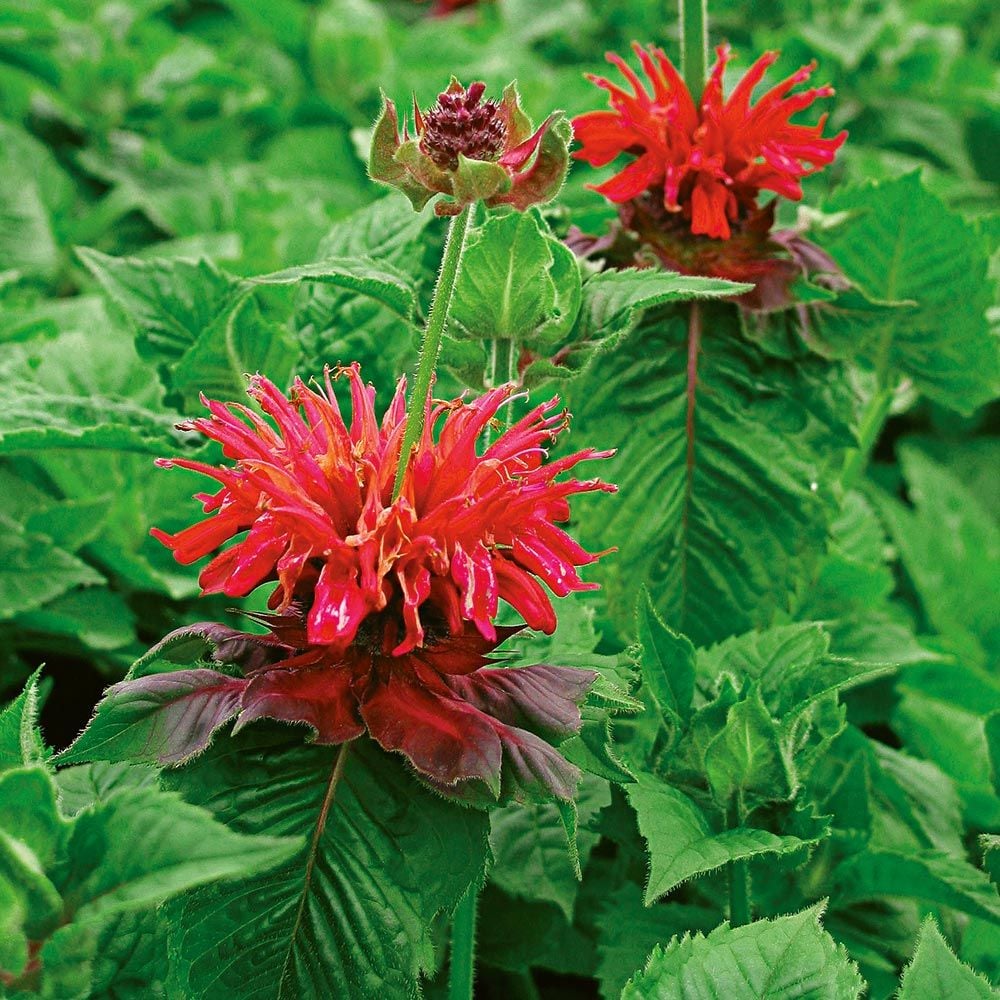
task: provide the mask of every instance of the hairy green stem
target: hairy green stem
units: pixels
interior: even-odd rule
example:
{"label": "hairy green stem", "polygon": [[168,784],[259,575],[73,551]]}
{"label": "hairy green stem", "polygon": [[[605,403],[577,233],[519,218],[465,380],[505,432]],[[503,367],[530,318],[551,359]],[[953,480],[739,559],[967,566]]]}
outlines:
{"label": "hairy green stem", "polygon": [[412,449],[418,440],[423,429],[426,402],[430,391],[455,287],[460,269],[471,213],[468,206],[451,220],[446,240],[441,265],[422,341],[420,355],[412,388],[393,492],[393,500],[399,496]]}
{"label": "hairy green stem", "polygon": [[708,19],[707,0],[678,0],[679,6],[681,49],[681,64],[683,78],[695,102],[699,102],[707,77],[708,55]]}
{"label": "hairy green stem", "polygon": [[[729,914],[730,926],[735,928],[750,923],[752,918],[752,894],[750,873],[747,861],[736,861],[730,863],[728,871],[729,883]],[[729,826],[733,829],[743,825],[745,818],[741,796],[733,804],[729,813]]]}
{"label": "hairy green stem", "polygon": [[475,942],[478,896],[478,885],[472,884],[458,904],[453,919],[448,991],[448,1000],[472,1000],[475,972]]}

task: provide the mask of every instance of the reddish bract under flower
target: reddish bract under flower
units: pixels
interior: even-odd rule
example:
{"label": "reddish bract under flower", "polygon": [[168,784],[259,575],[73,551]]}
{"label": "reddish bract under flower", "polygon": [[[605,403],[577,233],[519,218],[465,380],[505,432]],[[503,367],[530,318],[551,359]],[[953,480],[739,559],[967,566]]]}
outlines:
{"label": "reddish bract under flower", "polygon": [[795,201],[802,197],[800,179],[828,165],[846,138],[846,131],[832,138],[822,138],[826,115],[814,126],[791,124],[791,117],[834,91],[828,85],[791,94],[792,88],[808,80],[816,64],[804,66],[751,104],[751,95],[779,54],[766,52],[751,67],[725,101],[722,92],[723,73],[732,55],[727,45],[717,48],[717,60],[698,106],[673,64],[658,47],[633,45],[651,88],[652,94],[620,56],[609,52],[606,59],[618,67],[631,86],[631,92],[600,76],[588,77],[609,92],[612,110],[590,112],[573,119],[575,137],[583,146],[572,155],[600,168],[625,152],[636,154],[636,160],[595,189],[614,202],[627,202],[653,186],[662,190],[663,207],[690,220],[690,232],[719,239],[729,239],[732,223],[757,209],[757,197],[764,189]]}
{"label": "reddish bract under flower", "polygon": [[513,392],[511,385],[497,388],[470,402],[429,403],[424,432],[408,464],[398,500],[391,498],[406,414],[403,382],[379,426],[374,410],[374,388],[364,385],[357,365],[337,371],[350,381],[353,414],[350,427],[344,424],[327,371],[324,388],[316,392],[296,379],[290,399],[260,375],[251,380],[249,392],[277,427],[244,406],[204,400],[211,415],[183,425],[219,442],[235,466],[219,467],[184,459],[159,460],[159,464],[196,470],[222,483],[217,493],[198,495],[209,518],[173,535],[152,530],[182,564],[194,562],[246,531],[246,536],[214,557],[199,576],[204,592],[243,596],[268,580],[278,583],[268,603],[283,613],[293,605],[305,611],[307,644],[328,647],[329,656],[344,655],[365,622],[374,623],[372,644],[386,655],[401,656],[423,645],[425,637],[424,609],[444,622],[453,635],[463,635],[469,621],[487,641],[495,642],[499,599],[507,600],[530,627],[552,633],[557,620],[542,581],[558,596],[598,586],[582,582],[576,568],[596,560],[556,525],[569,519],[569,495],[615,488],[598,480],[556,479],[582,460],[610,455],[589,449],[547,464],[544,447],[567,427],[568,414],[557,411],[557,397],[536,407],[479,455],[478,436]]}
{"label": "reddish bract under flower", "polygon": [[[560,742],[580,730],[580,705],[596,676],[593,671],[545,664],[520,667],[497,666],[488,657],[495,647],[469,625],[460,636],[437,635],[424,647],[403,656],[389,656],[364,641],[355,642],[344,654],[335,654],[330,647],[309,645],[303,620],[294,613],[286,616],[256,616],[271,632],[256,636],[211,623],[185,627],[164,640],[163,645],[202,639],[211,650],[210,659],[240,667],[243,677],[204,668],[156,673],[123,682],[111,690],[133,700],[140,695],[160,710],[165,743],[156,748],[155,759],[162,764],[182,763],[204,749],[218,728],[235,719],[235,730],[263,718],[311,726],[317,743],[331,745],[349,742],[367,732],[385,749],[405,755],[422,779],[446,795],[480,803],[510,799],[544,801],[552,796],[571,800],[580,773],[547,741]],[[501,629],[503,639],[519,630]]]}

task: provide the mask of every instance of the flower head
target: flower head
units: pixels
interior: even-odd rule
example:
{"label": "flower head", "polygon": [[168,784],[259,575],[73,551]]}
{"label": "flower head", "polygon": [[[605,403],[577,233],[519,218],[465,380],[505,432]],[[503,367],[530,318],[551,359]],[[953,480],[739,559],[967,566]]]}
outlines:
{"label": "flower head", "polygon": [[732,53],[727,45],[717,48],[717,60],[698,105],[672,63],[658,47],[633,45],[649,84],[649,90],[621,57],[609,52],[607,60],[617,66],[631,87],[627,89],[597,75],[589,78],[610,93],[611,110],[586,113],[573,120],[575,135],[583,147],[572,155],[597,167],[607,165],[623,153],[635,154],[633,162],[595,189],[616,203],[628,202],[655,188],[665,209],[686,219],[692,234],[728,240],[734,225],[756,215],[758,194],[766,190],[796,201],[802,197],[800,179],[830,164],[847,133],[824,139],[825,114],[815,126],[792,124],[790,118],[834,91],[827,86],[791,93],[811,76],[816,64],[804,66],[751,104],[751,94],[779,53],[765,52],[724,100],[721,80]]}
{"label": "flower head", "polygon": [[[557,620],[542,581],[557,596],[597,587],[582,581],[576,568],[596,560],[557,525],[569,518],[569,496],[580,492],[614,490],[600,481],[557,478],[582,460],[610,455],[590,449],[547,463],[545,449],[567,426],[568,416],[555,398],[534,408],[480,454],[476,439],[513,392],[512,386],[499,387],[472,401],[429,402],[424,431],[407,465],[399,497],[392,496],[406,414],[403,381],[380,424],[374,412],[374,388],[364,385],[357,365],[336,372],[349,380],[353,412],[349,426],[343,421],[328,371],[323,386],[315,390],[296,379],[289,399],[261,375],[251,379],[249,391],[273,425],[247,407],[205,400],[210,415],[181,425],[219,442],[233,465],[216,466],[185,459],[160,460],[158,464],[197,470],[221,484],[215,493],[198,495],[208,518],[173,535],[152,530],[183,564],[217,552],[199,575],[203,591],[242,597],[266,581],[276,584],[268,603],[280,613],[295,609],[304,617],[305,641],[337,658],[363,633],[388,655],[401,656],[425,645],[429,622],[464,637],[468,621],[487,642],[497,642],[496,619],[500,598],[508,602],[530,627],[552,633]],[[238,536],[243,537],[222,551],[218,548]]]}
{"label": "flower head", "polygon": [[552,199],[562,184],[568,164],[569,129],[559,111],[551,114],[536,131],[522,110],[513,83],[504,90],[501,101],[483,100],[486,85],[478,81],[465,88],[454,78],[432,108],[423,112],[413,100],[413,138],[404,119],[401,136],[399,117],[395,104],[387,98],[374,128],[369,165],[370,177],[401,189],[418,210],[437,193],[448,196],[435,204],[438,215],[455,215],[467,205],[480,200],[491,206],[509,204],[520,210]]}

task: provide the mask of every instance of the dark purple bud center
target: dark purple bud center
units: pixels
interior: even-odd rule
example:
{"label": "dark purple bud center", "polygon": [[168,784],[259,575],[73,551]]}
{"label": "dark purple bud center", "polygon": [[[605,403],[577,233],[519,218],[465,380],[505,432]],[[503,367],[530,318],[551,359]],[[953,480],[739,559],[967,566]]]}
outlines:
{"label": "dark purple bud center", "polygon": [[419,147],[440,169],[457,170],[459,153],[470,159],[492,161],[498,158],[503,149],[506,136],[506,125],[499,113],[499,103],[493,100],[481,101],[486,85],[477,81],[464,90],[447,91],[440,94],[436,105],[424,114],[424,128]]}

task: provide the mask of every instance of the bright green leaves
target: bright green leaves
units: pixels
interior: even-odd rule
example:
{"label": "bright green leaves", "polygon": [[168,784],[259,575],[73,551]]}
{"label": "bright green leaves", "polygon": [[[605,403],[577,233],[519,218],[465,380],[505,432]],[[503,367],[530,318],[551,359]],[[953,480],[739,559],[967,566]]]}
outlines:
{"label": "bright green leaves", "polygon": [[222,995],[238,1000],[323,1000],[328,997],[360,995],[415,996],[417,975],[431,964],[433,950],[428,928],[437,911],[450,911],[470,884],[481,879],[488,847],[486,814],[450,804],[418,784],[395,759],[363,740],[339,748],[311,747],[288,741],[287,729],[255,727],[207,753],[170,777],[190,801],[203,804],[236,831],[305,837],[308,843],[282,867],[238,884],[206,887],[172,905],[167,913],[174,929],[174,988],[178,994],[194,998]]}
{"label": "bright green leaves", "polygon": [[[580,307],[581,275],[575,256],[563,243],[550,234],[533,211],[491,218],[473,233],[467,245],[451,311],[452,336],[481,345],[476,353],[480,373],[487,361],[483,343],[490,340],[513,341],[522,350],[544,359],[554,352],[571,329]],[[463,344],[463,354],[473,348]],[[511,373],[503,371],[501,382]]]}
{"label": "bright green leaves", "polygon": [[636,637],[639,648],[639,659],[642,681],[661,716],[678,724],[688,719],[691,712],[695,686],[695,650],[690,641],[666,627],[657,613],[648,591],[643,589],[638,600],[636,616]]}
{"label": "bright green leaves", "polygon": [[[157,788],[154,775],[144,769],[125,766],[72,768],[60,773],[59,782],[39,760],[43,750],[34,722],[36,691],[33,679],[20,697],[0,715],[0,929],[0,979],[15,997],[88,998],[113,989],[124,968],[131,966],[126,978],[136,979],[135,953],[148,947],[156,928],[146,920],[155,905],[178,893],[206,883],[264,870],[287,859],[300,845],[293,837],[247,836],[226,828],[207,812]],[[157,967],[155,957],[147,955],[144,963]]]}
{"label": "bright green leaves", "polygon": [[793,915],[765,920],[734,929],[724,924],[705,937],[699,934],[674,939],[664,948],[655,948],[644,970],[629,982],[622,993],[622,1000],[797,1000],[858,1000],[865,985],[842,946],[838,946],[820,925],[821,908],[814,907]]}
{"label": "bright green leaves", "polygon": [[[678,312],[650,313],[642,325],[572,384],[569,394],[575,433],[599,447],[618,447],[617,456],[605,463],[604,477],[620,486],[617,498],[599,508],[584,497],[577,506],[583,541],[595,549],[617,544],[620,552],[594,569],[607,589],[611,610],[621,619],[630,610],[640,585],[645,582],[665,623],[702,645],[767,623],[795,608],[799,592],[823,549],[832,505],[832,469],[851,440],[848,430],[854,403],[837,366],[805,354],[790,362],[770,357],[741,337],[733,313],[702,304],[701,334]],[[608,311],[615,316],[628,311],[621,305]]]}
{"label": "bright green leaves", "polygon": [[80,256],[133,327],[141,354],[156,364],[165,388],[185,406],[195,406],[199,392],[225,399],[243,397],[247,375],[260,372],[280,384],[288,381],[300,350],[288,327],[266,315],[252,296],[256,288],[289,286],[307,282],[328,284],[386,305],[405,321],[413,311],[415,300],[411,279],[387,263],[362,257],[336,258],[248,279],[234,278],[206,260],[198,262],[112,258],[91,250],[80,250]]}
{"label": "bright green leaves", "polygon": [[923,923],[913,960],[903,974],[897,1000],[922,1000],[933,997],[947,998],[951,1000],[992,1000],[998,995],[988,982],[958,960],[945,942],[933,918],[929,917]]}
{"label": "bright green leaves", "polygon": [[665,781],[649,775],[639,775],[636,783],[626,786],[629,800],[636,812],[640,830],[646,842],[650,858],[650,868],[644,899],[649,906],[690,878],[709,873],[727,864],[766,854],[787,854],[808,846],[810,842],[793,836],[779,836],[765,830],[736,826],[730,829],[714,830],[702,809],[685,794]]}
{"label": "bright green leaves", "polygon": [[824,207],[828,213],[843,213],[843,223],[819,234],[819,240],[853,282],[874,299],[917,302],[917,308],[880,324],[865,323],[861,341],[850,345],[850,355],[860,357],[879,370],[883,378],[907,376],[929,397],[965,414],[992,399],[1000,388],[1000,349],[986,322],[985,311],[991,300],[986,275],[987,255],[984,242],[975,229],[926,190],[916,172],[895,180],[841,190]]}

